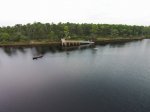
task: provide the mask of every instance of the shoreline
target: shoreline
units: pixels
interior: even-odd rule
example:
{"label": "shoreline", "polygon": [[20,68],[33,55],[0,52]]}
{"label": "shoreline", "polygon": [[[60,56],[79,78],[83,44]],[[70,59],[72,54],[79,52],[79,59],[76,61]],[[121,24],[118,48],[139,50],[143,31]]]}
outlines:
{"label": "shoreline", "polygon": [[60,42],[38,42],[32,43],[26,42],[22,43],[24,42],[13,42],[15,43],[10,42],[12,43],[1,44],[0,42],[0,47],[26,47],[39,46],[45,46],[54,45],[58,45],[62,43]]}
{"label": "shoreline", "polygon": [[[57,41],[53,41],[45,42],[41,41],[40,43],[40,41],[36,42],[31,42],[33,41],[29,42],[12,42],[8,43],[10,42],[6,43],[0,43],[0,47],[27,47],[38,46],[42,46],[57,45],[61,45],[61,42]],[[96,40],[95,43],[95,44],[100,45],[108,44],[115,43],[120,43],[129,42],[133,41],[147,39],[145,38],[100,38]]]}
{"label": "shoreline", "polygon": [[110,44],[113,43],[111,44],[115,43],[113,44],[118,43],[122,43],[136,41],[145,39],[147,38],[105,38],[103,39],[98,40],[94,43],[97,44],[101,44],[101,45],[106,44]]}

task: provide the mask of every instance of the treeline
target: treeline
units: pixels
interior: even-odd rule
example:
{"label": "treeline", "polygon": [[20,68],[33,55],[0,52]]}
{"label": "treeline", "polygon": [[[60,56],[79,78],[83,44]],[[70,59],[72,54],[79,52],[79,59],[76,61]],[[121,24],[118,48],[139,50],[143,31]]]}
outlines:
{"label": "treeline", "polygon": [[4,27],[0,27],[0,41],[11,41],[30,40],[48,39],[51,40],[60,40],[60,38],[66,37],[70,37],[74,39],[78,39],[79,38],[83,39],[100,38],[105,37],[105,38],[109,37],[110,38],[121,37],[125,38],[142,37],[149,37],[150,35],[150,27],[138,26],[120,25],[99,24],[85,24],[65,23],[57,23],[59,24],[49,23],[43,24],[39,22],[35,22],[37,23],[23,25],[19,24],[16,25],[11,27],[10,26]]}

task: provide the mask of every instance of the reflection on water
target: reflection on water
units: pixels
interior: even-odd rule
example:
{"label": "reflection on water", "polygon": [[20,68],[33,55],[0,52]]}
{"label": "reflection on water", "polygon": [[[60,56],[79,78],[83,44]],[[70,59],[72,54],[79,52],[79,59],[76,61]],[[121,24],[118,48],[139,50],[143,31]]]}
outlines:
{"label": "reflection on water", "polygon": [[[29,48],[32,50],[33,54],[35,53],[36,54],[44,54],[48,52],[54,53],[58,51],[62,51],[61,46],[57,45],[58,46],[52,45],[54,46],[45,46],[39,47],[41,46],[33,47]],[[7,55],[12,56],[10,55],[15,55],[17,51],[18,51],[25,54],[26,53],[26,49],[28,48],[24,47],[14,47],[16,48],[10,47],[4,47],[3,50]]]}
{"label": "reflection on water", "polygon": [[5,47],[1,49],[9,56],[16,55],[18,55],[15,53],[19,52],[25,54],[26,54],[27,50],[27,49],[31,49],[33,55],[43,55],[47,53],[51,53],[62,52],[66,52],[76,50],[82,50],[90,48],[92,48],[95,46],[90,44],[78,46],[66,47],[61,47],[61,45],[57,45],[57,44],[55,45],[43,46],[29,47],[31,48],[23,47],[13,47],[15,48],[11,47]]}
{"label": "reflection on water", "polygon": [[[82,46],[74,48],[63,48],[60,46],[54,46],[30,47],[28,48],[24,47],[14,48],[10,47],[0,48],[0,112],[149,112],[150,108],[149,104],[150,104],[150,62],[150,40],[144,40],[142,41],[138,41],[121,44],[109,44],[101,46],[100,45],[94,46]],[[32,60],[32,57],[40,54],[44,55],[44,57],[36,61]],[[94,49],[96,46],[97,50]]]}

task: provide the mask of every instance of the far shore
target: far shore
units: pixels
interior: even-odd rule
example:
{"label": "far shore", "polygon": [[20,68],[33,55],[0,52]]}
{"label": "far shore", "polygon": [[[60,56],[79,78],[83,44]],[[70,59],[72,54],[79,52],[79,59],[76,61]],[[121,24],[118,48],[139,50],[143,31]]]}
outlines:
{"label": "far shore", "polygon": [[[33,46],[41,46],[56,45],[61,45],[61,41],[49,41],[51,40],[47,41],[43,41],[43,40],[41,41],[33,40],[31,41],[27,41],[13,42],[0,42],[0,47],[16,47],[23,46],[27,47],[30,46],[28,47]],[[138,37],[136,38],[99,38],[94,41],[96,45],[97,44],[102,44],[117,43],[121,43],[133,41],[147,39],[145,38]]]}

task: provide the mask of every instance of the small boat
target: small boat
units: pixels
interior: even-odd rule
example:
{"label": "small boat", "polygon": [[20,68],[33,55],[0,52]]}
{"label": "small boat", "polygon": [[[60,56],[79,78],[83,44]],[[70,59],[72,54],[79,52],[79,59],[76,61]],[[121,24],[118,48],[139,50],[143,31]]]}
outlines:
{"label": "small boat", "polygon": [[38,56],[33,57],[33,60],[40,58],[42,58],[44,56],[42,55]]}

